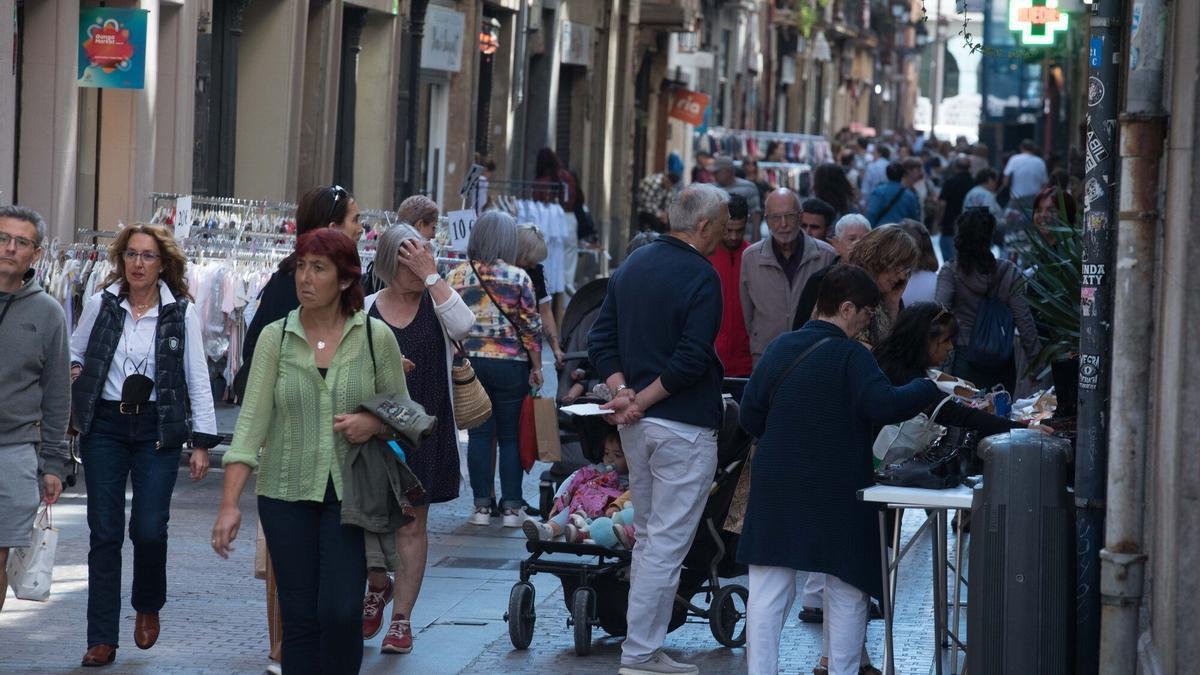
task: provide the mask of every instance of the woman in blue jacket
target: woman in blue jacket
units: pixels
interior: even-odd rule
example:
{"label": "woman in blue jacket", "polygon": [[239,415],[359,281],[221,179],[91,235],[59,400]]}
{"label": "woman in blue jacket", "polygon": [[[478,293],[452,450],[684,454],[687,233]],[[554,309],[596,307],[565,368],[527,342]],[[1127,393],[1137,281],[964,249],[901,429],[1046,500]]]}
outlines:
{"label": "woman in blue jacket", "polygon": [[776,673],[781,626],[795,599],[796,573],[801,570],[826,574],[825,617],[829,632],[829,675],[858,675],[870,597],[882,597],[877,507],[857,500],[857,491],[873,485],[871,451],[873,427],[910,419],[942,396],[933,382],[923,378],[897,388],[889,382],[868,350],[853,338],[868,326],[880,303],[880,289],[864,269],[838,264],[828,272],[819,291],[815,320],[769,344],[743,395],[740,421],[744,429],[759,439],[738,559],[751,567],[747,630],[750,674]]}

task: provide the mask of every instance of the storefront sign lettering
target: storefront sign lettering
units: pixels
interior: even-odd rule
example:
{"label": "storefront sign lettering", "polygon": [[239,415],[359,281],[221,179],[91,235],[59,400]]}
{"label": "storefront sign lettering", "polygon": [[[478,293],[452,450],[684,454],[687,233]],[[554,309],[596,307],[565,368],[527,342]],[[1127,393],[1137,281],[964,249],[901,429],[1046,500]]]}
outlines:
{"label": "storefront sign lettering", "polygon": [[575,65],[590,67],[592,63],[593,30],[591,26],[568,21],[562,21],[561,28],[560,62],[564,64]]}
{"label": "storefront sign lettering", "polygon": [[77,84],[81,87],[139,89],[144,88],[147,38],[147,10],[119,8],[92,7],[80,9],[80,23]]}
{"label": "storefront sign lettering", "polygon": [[695,126],[703,125],[705,112],[709,103],[709,95],[679,88],[674,90],[669,116]]}
{"label": "storefront sign lettering", "polygon": [[421,68],[452,72],[461,72],[463,44],[465,28],[465,17],[463,13],[438,6],[430,6],[427,11],[424,35],[421,46]]}

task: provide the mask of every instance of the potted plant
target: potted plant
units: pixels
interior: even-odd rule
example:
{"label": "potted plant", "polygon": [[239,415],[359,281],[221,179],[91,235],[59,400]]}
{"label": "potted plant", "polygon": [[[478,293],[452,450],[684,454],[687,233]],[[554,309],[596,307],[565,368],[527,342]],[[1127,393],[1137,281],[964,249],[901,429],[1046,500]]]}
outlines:
{"label": "potted plant", "polygon": [[1049,225],[1026,224],[1023,237],[1014,245],[1027,271],[1025,295],[1037,324],[1044,346],[1028,368],[1031,376],[1043,376],[1048,367],[1051,372],[1058,399],[1058,417],[1075,415],[1078,391],[1082,266],[1082,237],[1079,229],[1069,224],[1065,218],[1065,212],[1060,206],[1059,213]]}

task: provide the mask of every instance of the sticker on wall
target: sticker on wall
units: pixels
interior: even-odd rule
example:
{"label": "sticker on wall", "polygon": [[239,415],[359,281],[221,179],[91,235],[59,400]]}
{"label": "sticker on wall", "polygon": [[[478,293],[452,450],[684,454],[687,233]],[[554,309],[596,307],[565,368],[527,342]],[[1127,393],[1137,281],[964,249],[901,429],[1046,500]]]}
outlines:
{"label": "sticker on wall", "polygon": [[1085,287],[1081,289],[1081,313],[1083,317],[1089,317],[1098,316],[1095,306],[1095,300],[1096,288]]}
{"label": "sticker on wall", "polygon": [[77,84],[81,87],[135,89],[144,88],[146,57],[148,10],[120,8],[91,7],[80,9],[80,22]]}
{"label": "sticker on wall", "polygon": [[1093,177],[1088,179],[1085,185],[1085,209],[1089,209],[1092,202],[1100,198],[1104,195],[1104,188],[1097,179]]}
{"label": "sticker on wall", "polygon": [[1099,385],[1101,359],[1099,355],[1093,355],[1083,354],[1080,359],[1079,388],[1083,390],[1095,391]]}
{"label": "sticker on wall", "polygon": [[1102,213],[1092,213],[1088,215],[1086,222],[1087,228],[1094,231],[1099,231],[1105,229],[1108,224],[1108,219],[1106,214],[1101,212]]}
{"label": "sticker on wall", "polygon": [[1102,102],[1105,96],[1105,88],[1103,82],[1098,78],[1093,76],[1089,77],[1088,96],[1088,106],[1093,107]]}

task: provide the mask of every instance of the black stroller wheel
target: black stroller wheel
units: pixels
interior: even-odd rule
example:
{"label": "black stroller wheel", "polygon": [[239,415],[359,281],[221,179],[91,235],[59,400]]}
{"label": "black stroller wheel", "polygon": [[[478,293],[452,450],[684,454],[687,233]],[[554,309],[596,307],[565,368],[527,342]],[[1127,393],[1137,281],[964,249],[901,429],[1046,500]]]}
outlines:
{"label": "black stroller wheel", "polygon": [[572,607],[572,618],[574,625],[574,635],[575,651],[577,656],[586,656],[590,653],[592,645],[592,626],[596,603],[594,591],[588,587],[580,587],[574,592]]}
{"label": "black stroller wheel", "polygon": [[514,647],[519,650],[527,649],[531,643],[534,625],[536,618],[534,610],[535,588],[527,582],[518,582],[511,588],[508,611],[505,617],[508,623],[510,639]]}
{"label": "black stroller wheel", "polygon": [[733,584],[722,587],[715,592],[709,607],[708,618],[713,636],[723,646],[735,648],[744,646],[746,641],[746,612],[748,600],[748,590],[742,586]]}

